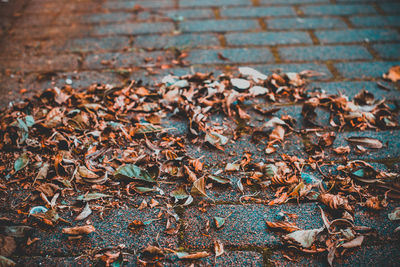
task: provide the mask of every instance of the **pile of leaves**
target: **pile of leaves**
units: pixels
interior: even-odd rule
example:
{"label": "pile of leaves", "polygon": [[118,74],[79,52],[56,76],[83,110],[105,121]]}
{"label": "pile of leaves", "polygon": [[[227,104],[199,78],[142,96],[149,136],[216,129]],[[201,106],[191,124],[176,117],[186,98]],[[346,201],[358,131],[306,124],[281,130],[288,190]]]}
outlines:
{"label": "pile of leaves", "polygon": [[[376,100],[370,92],[363,90],[352,99],[342,94],[328,94],[322,90],[306,91],[307,77],[320,74],[312,71],[296,73],[274,73],[269,76],[249,67],[240,67],[236,74],[228,73],[214,77],[212,73],[197,73],[179,77],[168,74],[157,86],[145,86],[139,81],[131,81],[127,86],[117,87],[96,84],[80,91],[69,86],[48,89],[29,99],[11,105],[0,114],[0,169],[1,175],[0,190],[7,191],[11,186],[32,190],[32,197],[20,212],[44,224],[53,226],[59,223],[74,224],[58,216],[62,199],[72,197],[84,204],[75,209],[76,221],[86,220],[92,213],[114,208],[113,204],[93,205],[97,200],[120,199],[138,194],[161,196],[158,200],[144,201],[138,208],[163,207],[161,217],[167,218],[166,233],[178,234],[180,220],[173,208],[179,205],[187,206],[197,199],[209,198],[207,193],[208,183],[215,183],[233,190],[243,190],[244,185],[257,185],[262,190],[274,190],[276,198],[270,200],[248,197],[244,200],[271,205],[277,205],[291,201],[319,201],[334,217],[331,221],[321,208],[324,224],[318,229],[302,230],[286,218],[276,222],[267,222],[268,228],[288,231],[283,240],[294,245],[300,250],[312,253],[328,252],[328,260],[331,264],[338,249],[346,249],[361,245],[367,228],[354,225],[354,207],[360,204],[374,210],[384,209],[391,199],[400,199],[400,186],[397,174],[378,171],[364,161],[349,161],[345,158],[336,168],[338,174],[324,174],[319,167],[327,159],[324,150],[333,145],[335,133],[344,129],[363,130],[372,129],[377,130],[398,127],[397,108],[384,100]],[[206,146],[222,151],[228,143],[240,139],[243,134],[250,134],[254,142],[265,143],[265,161],[255,162],[250,153],[245,153],[240,162],[227,163],[225,169],[215,173],[199,158],[192,158],[187,151],[187,145]],[[280,160],[271,157],[285,141],[285,136],[294,133],[301,134],[309,131],[296,129],[296,121],[291,115],[273,116],[280,109],[275,105],[282,103],[303,103],[302,117],[310,124],[317,140],[306,148],[309,158],[303,158],[282,154]],[[248,132],[216,126],[210,118],[215,115],[222,115],[235,124],[252,122],[250,111],[261,113],[267,118],[261,127],[248,127]],[[354,137],[348,139],[350,146],[333,148],[336,154],[345,155],[354,150],[365,153],[370,149],[381,149],[384,145],[375,138]],[[73,240],[97,230],[91,224],[62,229]],[[179,118],[187,123],[186,135],[178,135],[164,123],[172,117]],[[315,121],[317,108],[330,113],[329,123],[334,131],[328,132]],[[172,251],[150,245],[143,253],[155,256],[140,261],[156,261]],[[119,249],[96,256],[109,264],[121,256]],[[245,175],[235,185],[225,174],[239,171]],[[208,252],[193,255],[173,251],[180,258],[197,258],[209,256]],[[303,170],[306,166],[321,173],[323,180]],[[161,187],[164,183],[176,186],[167,196]],[[131,228],[140,227],[149,223],[136,220],[129,224]],[[216,241],[216,254],[223,254],[223,245]],[[263,100],[263,105],[245,104],[255,99]]]}

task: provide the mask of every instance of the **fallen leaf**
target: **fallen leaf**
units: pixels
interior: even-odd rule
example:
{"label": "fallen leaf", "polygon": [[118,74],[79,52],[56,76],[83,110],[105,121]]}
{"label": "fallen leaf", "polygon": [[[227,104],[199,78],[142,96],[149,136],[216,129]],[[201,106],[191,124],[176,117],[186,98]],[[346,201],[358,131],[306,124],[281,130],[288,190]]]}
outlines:
{"label": "fallen leaf", "polygon": [[144,170],[137,166],[133,164],[126,164],[126,165],[119,167],[114,174],[115,177],[119,179],[124,179],[128,178],[129,179],[134,179],[141,180],[147,182],[155,183],[156,182],[153,177],[152,177],[148,171]]}
{"label": "fallen leaf", "polygon": [[383,78],[386,79],[393,81],[391,82],[396,82],[400,80],[400,66],[394,66],[390,68],[388,73],[387,74],[383,74]]}
{"label": "fallen leaf", "polygon": [[191,191],[193,193],[200,193],[202,195],[207,197],[207,195],[205,191],[205,176],[202,177],[196,180],[193,184]]}
{"label": "fallen leaf", "polygon": [[89,234],[95,231],[96,230],[94,226],[92,225],[85,225],[83,226],[79,226],[67,228],[63,228],[62,231],[62,233],[70,235],[76,235]]}
{"label": "fallen leaf", "polygon": [[356,247],[361,246],[362,243],[364,239],[364,235],[363,237],[362,235],[357,237],[352,240],[342,244],[341,247],[349,249],[349,248],[353,248]]}
{"label": "fallen leaf", "polygon": [[86,219],[92,212],[92,209],[91,211],[88,201],[85,206],[82,210],[81,213],[74,219],[77,221]]}
{"label": "fallen leaf", "polygon": [[345,139],[347,140],[347,141],[355,145],[360,145],[364,147],[370,148],[379,149],[383,147],[383,144],[378,139],[365,137],[350,137]]}
{"label": "fallen leaf", "polygon": [[394,211],[388,214],[388,218],[393,221],[396,220],[400,220],[400,207],[398,207],[394,209]]}
{"label": "fallen leaf", "polygon": [[285,236],[284,238],[289,241],[294,241],[296,244],[300,244],[302,247],[306,248],[310,248],[316,239],[317,235],[322,232],[324,228],[323,228],[318,229],[306,230],[301,230],[295,231]]}
{"label": "fallen leaf", "polygon": [[282,230],[283,230],[287,232],[291,232],[295,231],[300,230],[295,224],[291,222],[281,221],[274,222],[268,221],[266,221],[267,226],[272,229],[277,230],[275,229]]}
{"label": "fallen leaf", "polygon": [[186,252],[177,252],[176,254],[179,259],[197,259],[204,258],[210,256],[210,254],[208,252],[204,251],[200,252],[190,254]]}
{"label": "fallen leaf", "polygon": [[224,247],[222,242],[218,240],[216,240],[215,239],[214,244],[215,257],[218,257],[225,253],[224,248]]}

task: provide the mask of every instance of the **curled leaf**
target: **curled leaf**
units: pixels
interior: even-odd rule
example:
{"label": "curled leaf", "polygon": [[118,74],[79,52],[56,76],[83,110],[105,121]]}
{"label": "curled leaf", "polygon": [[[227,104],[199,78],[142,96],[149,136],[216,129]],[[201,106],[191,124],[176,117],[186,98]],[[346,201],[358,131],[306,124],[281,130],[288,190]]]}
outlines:
{"label": "curled leaf", "polygon": [[67,228],[62,229],[62,233],[70,235],[76,235],[89,234],[95,231],[96,230],[94,226],[92,225],[86,225],[82,226],[79,226]]}
{"label": "curled leaf", "polygon": [[92,210],[90,208],[89,203],[86,203],[85,207],[83,208],[81,212],[75,219],[77,221],[86,219],[92,212]]}
{"label": "curled leaf", "polygon": [[317,235],[322,232],[324,228],[323,228],[318,229],[306,230],[301,230],[295,231],[285,236],[284,238],[290,242],[293,242],[300,245],[305,248],[310,248],[316,239]]}

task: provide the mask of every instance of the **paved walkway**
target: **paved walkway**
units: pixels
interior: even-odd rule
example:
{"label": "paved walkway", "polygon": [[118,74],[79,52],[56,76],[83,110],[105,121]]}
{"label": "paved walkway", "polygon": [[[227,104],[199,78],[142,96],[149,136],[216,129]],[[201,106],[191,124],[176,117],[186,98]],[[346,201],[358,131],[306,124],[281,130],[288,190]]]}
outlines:
{"label": "paved walkway", "polygon": [[[384,90],[376,84],[392,65],[400,65],[400,5],[399,1],[347,0],[150,0],[144,1],[90,0],[10,0],[0,3],[1,28],[0,53],[0,104],[4,106],[11,101],[45,88],[70,84],[74,87],[84,87],[94,83],[120,84],[133,79],[151,83],[168,73],[184,74],[193,71],[215,70],[215,72],[234,69],[238,66],[251,66],[265,73],[278,69],[295,72],[309,69],[325,73],[312,81],[309,87],[320,87],[329,92],[343,91],[351,98],[361,89],[366,89],[379,98],[386,97],[398,105],[400,98],[399,84],[385,83],[391,91]],[[144,220],[155,217],[158,210],[135,211],[125,208],[131,203],[124,203],[105,216],[105,222],[96,215],[91,219],[99,232],[90,240],[76,242],[65,240],[59,228],[41,230],[34,234],[42,239],[31,246],[20,248],[17,261],[23,265],[44,263],[49,266],[69,264],[77,266],[75,258],[95,248],[125,244],[131,253],[158,239],[160,246],[196,251],[213,248],[212,240],[202,233],[207,218],[235,213],[234,218],[221,229],[209,234],[223,242],[228,252],[216,260],[221,266],[238,265],[248,266],[275,265],[326,265],[325,256],[314,256],[287,251],[275,234],[267,231],[263,217],[271,219],[281,210],[299,214],[299,227],[318,227],[322,224],[317,203],[287,204],[270,208],[261,204],[239,204],[240,192],[214,188],[212,193],[216,203],[203,214],[197,205],[177,211],[185,223],[178,235],[172,236],[157,233],[164,231],[164,224],[156,222],[137,233],[127,230],[126,225],[134,219]],[[334,262],[342,266],[396,266],[400,257],[399,241],[391,236],[396,225],[386,218],[390,208],[373,215],[360,207],[356,212],[361,224],[372,226],[377,230],[376,238]],[[363,158],[383,170],[400,171],[400,135],[398,130],[382,132],[368,132],[363,135],[378,138],[389,146],[367,155],[350,154],[349,158]],[[14,207],[27,196],[28,192],[17,191],[9,195],[2,206],[3,214],[15,213]],[[206,160],[210,162],[234,151],[240,156],[247,146],[229,147],[226,154],[208,154]],[[284,151],[289,154],[303,153],[303,140],[294,140]],[[281,112],[299,114],[302,106],[288,106]],[[195,264],[214,264],[214,257],[209,257]],[[338,133],[338,143],[352,133]],[[130,200],[139,205],[143,197],[137,196]],[[290,255],[295,261],[285,259],[282,252]],[[79,264],[88,264],[87,258],[81,258]],[[188,54],[183,60],[179,60],[183,52]],[[135,266],[133,257],[130,265]]]}

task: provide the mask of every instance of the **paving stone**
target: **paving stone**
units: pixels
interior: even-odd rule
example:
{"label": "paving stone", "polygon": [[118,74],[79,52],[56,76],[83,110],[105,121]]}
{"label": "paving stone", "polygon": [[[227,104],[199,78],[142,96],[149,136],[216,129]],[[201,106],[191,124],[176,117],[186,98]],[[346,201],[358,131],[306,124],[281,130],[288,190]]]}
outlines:
{"label": "paving stone", "polygon": [[219,41],[216,35],[212,34],[184,34],[180,35],[157,35],[143,36],[139,36],[134,39],[134,43],[135,47],[141,47],[159,49],[174,47],[176,47],[181,49],[190,48],[202,47],[219,46]]}
{"label": "paving stone", "polygon": [[376,82],[372,82],[360,81],[356,82],[350,81],[345,82],[313,82],[308,85],[308,88],[313,89],[320,89],[330,94],[336,94],[341,93],[347,96],[351,99],[356,95],[362,90],[364,89],[368,91],[374,95],[375,99],[379,99],[386,98],[387,100],[396,99],[400,99],[400,91],[395,89],[390,91],[383,90],[378,86]]}
{"label": "paving stone", "polygon": [[112,24],[101,26],[94,28],[94,34],[103,35],[113,35],[122,34],[129,35],[155,33],[171,32],[174,28],[172,23],[168,22],[156,22],[152,23],[130,23]]}
{"label": "paving stone", "polygon": [[230,33],[226,34],[226,39],[228,44],[235,45],[268,45],[291,44],[310,44],[313,42],[307,32],[258,32],[256,33]]}
{"label": "paving stone", "polygon": [[334,64],[335,68],[340,72],[343,77],[350,78],[360,78],[358,79],[367,78],[373,78],[382,77],[382,74],[387,73],[391,66],[400,65],[400,62],[392,61],[387,62],[381,61],[375,61],[373,62],[350,62],[338,63]]}
{"label": "paving stone", "polygon": [[139,6],[145,8],[163,8],[174,7],[174,1],[172,0],[152,0],[150,1],[106,1],[103,5],[104,8],[110,10],[121,10],[119,9],[125,10],[130,9],[134,10],[135,6]]}
{"label": "paving stone", "polygon": [[81,258],[69,257],[48,257],[34,256],[32,257],[19,257],[15,258],[15,262],[16,262],[18,266],[55,266],[59,267],[64,266],[74,267],[83,266],[89,266],[93,263],[86,257]]}
{"label": "paving stone", "polygon": [[103,24],[109,22],[122,22],[126,21],[130,19],[134,16],[132,13],[120,12],[109,12],[111,13],[106,13],[88,14],[84,16],[83,15],[81,19],[85,22],[90,23],[101,23]]}
{"label": "paving stone", "polygon": [[[205,50],[191,50],[187,60],[194,64],[208,64],[223,63],[227,64],[232,63],[255,62],[273,62],[274,60],[273,56],[268,49],[246,48],[233,48],[231,49]],[[229,60],[222,60],[218,55],[219,53]]]}
{"label": "paving stone", "polygon": [[383,58],[391,60],[398,59],[400,59],[400,52],[399,54],[400,48],[400,43],[395,43],[397,44],[377,44],[373,46],[374,50],[378,52],[379,55]]}
{"label": "paving stone", "polygon": [[269,19],[265,22],[267,22],[267,27],[271,29],[310,29],[331,28],[348,28],[345,22],[338,18],[323,18],[325,17],[317,18],[302,18],[296,17],[298,18],[281,18]]}
{"label": "paving stone", "polygon": [[[96,54],[88,55],[85,60],[84,64],[85,68],[90,69],[104,69],[130,67],[141,66],[145,65],[145,58],[150,57],[154,59],[163,54],[160,52],[155,52],[144,54],[146,53],[133,52],[128,53],[108,53]],[[154,64],[155,59],[151,62]]]}
{"label": "paving stone", "polygon": [[[381,159],[398,158],[400,155],[400,150],[398,149],[400,146],[399,141],[397,137],[399,134],[398,130],[386,131],[381,131],[377,132],[368,130],[370,131],[354,132],[342,132],[336,134],[336,138],[333,144],[332,148],[350,145],[351,149],[351,153],[347,156],[352,159],[374,159],[376,160]],[[354,147],[345,139],[350,137],[365,137],[374,138],[379,140],[383,143],[384,147],[380,149],[367,149],[367,153],[357,154]],[[328,157],[337,157],[330,148],[326,150]]]}
{"label": "paving stone", "polygon": [[393,2],[391,3],[380,3],[380,7],[385,13],[390,14],[396,14],[400,13],[400,3]]}
{"label": "paving stone", "polygon": [[179,6],[182,7],[193,7],[208,6],[212,6],[219,7],[233,5],[251,5],[251,1],[247,0],[221,0],[217,1],[211,0],[204,0],[200,1],[194,0],[180,0],[179,2]]}
{"label": "paving stone", "polygon": [[376,13],[376,10],[370,5],[354,4],[350,5],[337,4],[333,5],[315,5],[303,6],[299,8],[303,11],[304,15],[343,15],[368,14],[372,14]]}
{"label": "paving stone", "polygon": [[274,72],[300,72],[306,70],[312,70],[318,72],[322,74],[321,76],[317,76],[310,78],[311,80],[315,79],[316,80],[322,80],[331,79],[333,76],[329,70],[324,64],[306,63],[299,63],[297,64],[279,64],[259,65],[255,65],[251,66],[262,72],[269,75],[273,73]]}
{"label": "paving stone", "polygon": [[316,3],[329,3],[329,0],[259,0],[258,2],[263,5],[274,4],[299,4]]}
{"label": "paving stone", "polygon": [[175,260],[171,263],[164,263],[168,266],[259,266],[259,267],[263,266],[263,257],[260,253],[248,251],[227,251],[219,257],[215,258],[215,256],[210,256],[203,259],[195,260]]}
{"label": "paving stone", "polygon": [[[252,204],[253,205],[218,205],[209,207],[205,213],[200,212],[196,207],[190,207],[185,210],[184,217],[187,222],[187,226],[184,232],[184,240],[187,247],[195,249],[202,249],[212,247],[214,238],[219,240],[226,245],[238,247],[266,247],[271,248],[280,247],[281,243],[279,235],[267,229],[265,219],[272,221],[277,221],[277,214],[281,211],[298,214],[297,225],[301,228],[311,229],[321,227],[322,223],[319,209],[315,203],[302,203],[300,204],[287,204],[276,206],[268,206]],[[214,216],[225,217],[232,213],[232,215],[226,221],[222,228],[216,229],[213,219]],[[210,231],[206,234],[205,229],[207,220],[210,220]],[[310,217],[316,218],[314,221],[306,220]]]}
{"label": "paving stone", "polygon": [[253,20],[193,20],[189,21],[185,21],[180,23],[180,29],[184,32],[221,32],[234,31],[255,30],[260,28],[260,27],[257,21]]}
{"label": "paving stone", "polygon": [[213,18],[214,17],[214,13],[211,9],[205,8],[199,9],[201,8],[195,8],[197,9],[179,10],[166,10],[164,11],[164,15],[170,18],[176,18],[183,17],[184,20],[189,19],[209,18]]}
{"label": "paving stone", "polygon": [[293,8],[288,6],[283,6],[281,7],[249,7],[227,8],[222,8],[220,12],[221,16],[224,17],[269,17],[274,16],[272,17],[279,16],[293,16],[296,14]]}
{"label": "paving stone", "polygon": [[4,67],[8,69],[22,71],[26,72],[33,71],[40,71],[44,72],[51,71],[74,70],[78,68],[78,62],[80,61],[80,57],[76,55],[71,55],[63,54],[65,55],[45,56],[39,56],[31,57],[27,56],[17,60],[9,60],[5,66],[1,66],[0,68],[4,69]]}
{"label": "paving stone", "polygon": [[[334,259],[334,266],[386,266],[391,267],[398,266],[398,262],[397,260],[400,256],[400,248],[398,243],[391,243],[387,244],[383,244],[379,246],[366,246],[364,245],[359,248],[347,250],[343,255]],[[275,251],[271,253],[271,257],[269,263],[275,266],[307,266],[324,266],[328,267],[329,265],[326,258],[326,253],[314,255],[299,253],[298,251],[285,249],[281,251]],[[289,255],[293,260],[292,262],[282,256],[285,255]]]}
{"label": "paving stone", "polygon": [[319,46],[297,47],[290,47],[278,48],[280,56],[284,61],[299,61],[322,60],[336,60],[341,59],[345,60],[358,59],[372,59],[372,55],[362,46],[350,45],[347,46],[339,45],[337,46]]}
{"label": "paving stone", "polygon": [[95,51],[108,50],[122,50],[125,48],[129,47],[129,38],[127,37],[117,36],[119,37],[114,37],[92,38],[73,39],[67,41],[65,48],[70,51],[83,52]]}
{"label": "paving stone", "polygon": [[[91,215],[90,219],[96,231],[84,237],[80,240],[68,240],[67,236],[61,233],[62,228],[67,227],[64,225],[58,225],[53,228],[43,227],[45,228],[36,228],[32,236],[40,238],[40,241],[28,247],[22,244],[19,252],[26,255],[61,256],[81,255],[85,250],[92,249],[100,249],[106,247],[112,247],[124,244],[130,249],[139,250],[158,240],[161,246],[165,246],[173,249],[177,247],[177,237],[163,233],[165,226],[166,220],[164,219],[154,222],[142,228],[134,230],[129,230],[127,225],[134,220],[140,220],[144,221],[157,218],[157,214],[161,211],[158,207],[151,210],[145,210],[139,211],[135,208],[114,208],[114,209],[104,213],[104,219],[99,218],[98,214]],[[84,225],[80,222],[78,225]]]}
{"label": "paving stone", "polygon": [[103,84],[107,84],[118,85],[122,84],[123,77],[119,75],[117,71],[108,71],[104,72],[92,71],[81,71],[79,72],[67,72],[55,73],[54,76],[49,77],[46,79],[40,74],[33,74],[29,75],[27,81],[22,84],[20,88],[25,88],[28,90],[37,90],[38,88],[61,87],[65,86],[67,84],[66,81],[68,79],[72,81],[71,87],[81,89],[97,83]]}
{"label": "paving stone", "polygon": [[353,16],[349,18],[352,24],[357,27],[369,27],[386,26],[384,27],[391,26],[400,26],[400,17],[398,16]]}
{"label": "paving stone", "polygon": [[350,29],[346,30],[340,30],[318,31],[314,32],[321,43],[333,43],[354,42],[366,42],[383,41],[400,40],[400,34],[394,30],[382,29]]}

